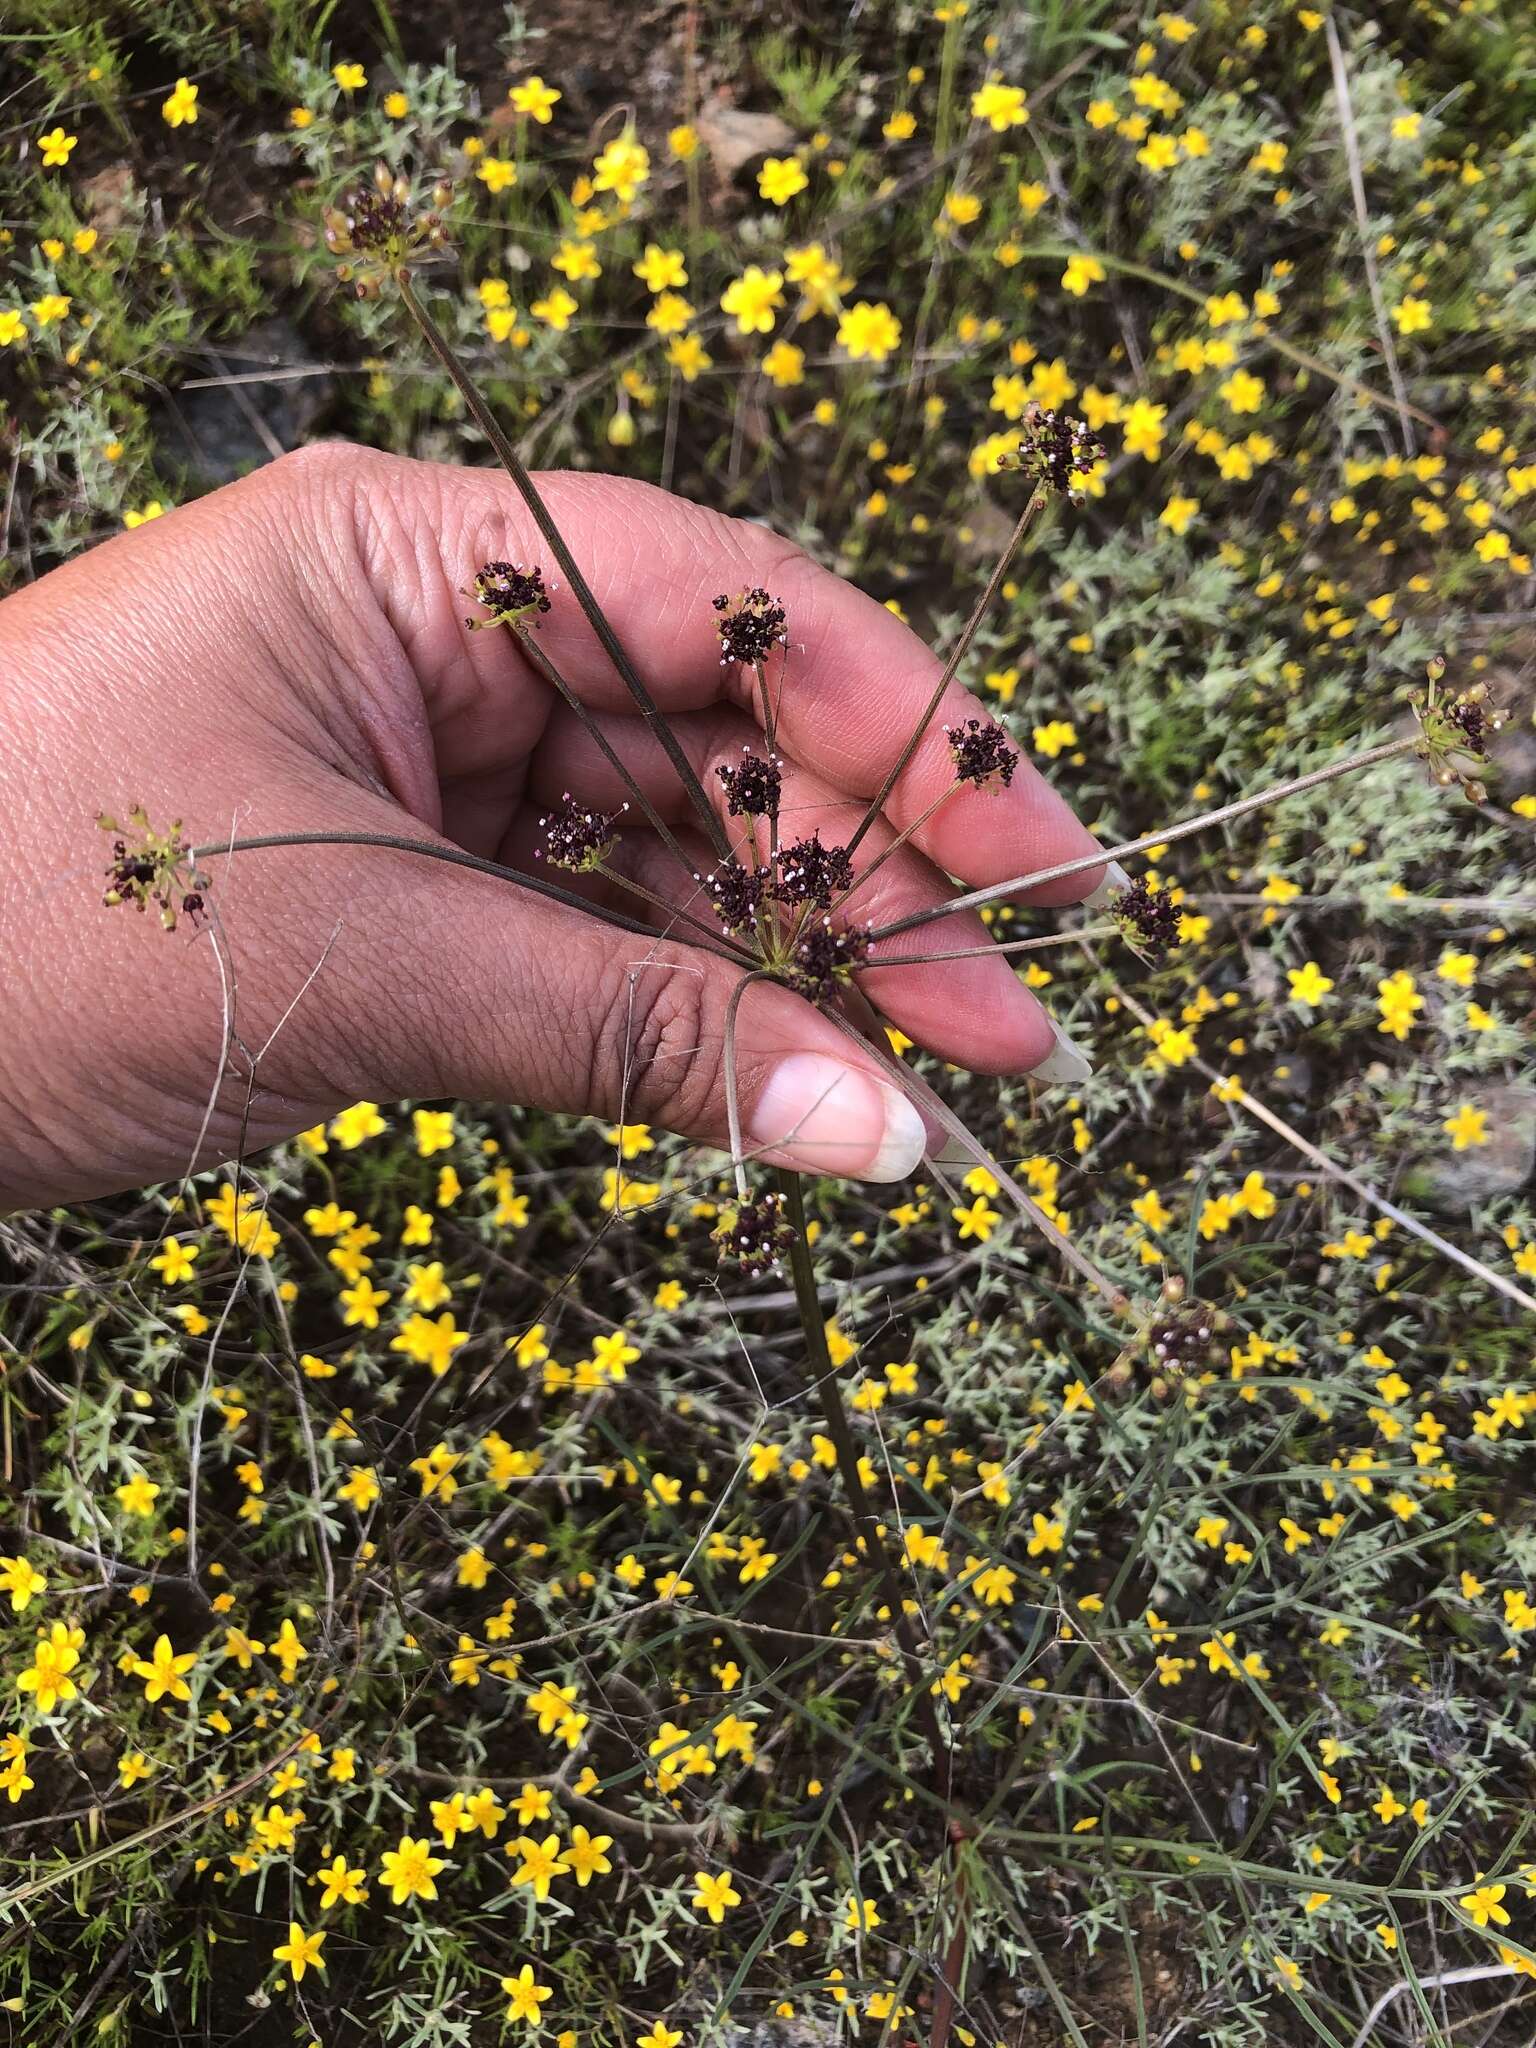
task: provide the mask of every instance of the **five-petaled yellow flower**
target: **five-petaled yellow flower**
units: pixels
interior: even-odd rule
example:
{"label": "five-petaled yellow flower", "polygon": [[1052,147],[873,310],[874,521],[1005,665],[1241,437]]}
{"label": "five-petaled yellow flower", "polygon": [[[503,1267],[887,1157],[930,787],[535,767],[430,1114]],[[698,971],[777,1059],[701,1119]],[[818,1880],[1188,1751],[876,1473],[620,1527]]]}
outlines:
{"label": "five-petaled yellow flower", "polygon": [[173,128],[196,123],[198,116],[198,87],[184,77],[179,77],[172,92],[162,104],[161,111],[163,120]]}
{"label": "five-petaled yellow flower", "polygon": [[326,1937],[324,1930],[306,1934],[299,1922],[290,1921],[288,1940],[273,1949],[273,1959],[286,1964],[295,1983],[302,1980],[307,1969],[312,1967],[323,1972],[326,1966],[321,1950]]}

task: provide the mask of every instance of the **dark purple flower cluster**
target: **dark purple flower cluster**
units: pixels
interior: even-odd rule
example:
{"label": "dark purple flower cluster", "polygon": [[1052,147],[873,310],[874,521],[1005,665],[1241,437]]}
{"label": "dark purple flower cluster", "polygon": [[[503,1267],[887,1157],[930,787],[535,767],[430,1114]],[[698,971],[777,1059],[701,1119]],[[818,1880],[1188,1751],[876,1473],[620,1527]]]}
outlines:
{"label": "dark purple flower cluster", "polygon": [[782,769],[778,758],[759,756],[743,745],[740,767],[722,766],[717,771],[727,795],[729,814],[733,816],[777,817],[782,787]]}
{"label": "dark purple flower cluster", "polygon": [[1160,958],[1179,943],[1182,913],[1167,891],[1152,889],[1144,877],[1139,877],[1112,899],[1111,909],[1128,943],[1135,949]]}
{"label": "dark purple flower cluster", "polygon": [[1009,744],[1006,735],[1000,726],[973,718],[958,726],[945,728],[958,778],[982,787],[995,775],[1004,787],[1010,784],[1019,759],[1018,750]]}
{"label": "dark purple flower cluster", "polygon": [[1197,1303],[1187,1309],[1168,1315],[1150,1327],[1147,1334],[1148,1362],[1154,1372],[1163,1372],[1174,1378],[1209,1367],[1217,1355],[1221,1331],[1228,1326],[1228,1319],[1206,1305]]}
{"label": "dark purple flower cluster", "polygon": [[784,1215],[784,1196],[776,1192],[760,1195],[727,1212],[712,1236],[719,1246],[722,1263],[729,1259],[749,1273],[758,1274],[780,1267],[794,1239],[794,1232]]}
{"label": "dark purple flower cluster", "polygon": [[555,866],[574,872],[592,872],[600,866],[613,847],[616,836],[613,827],[628,808],[627,802],[618,812],[610,814],[577,804],[570,792],[564,792],[558,807],[538,821],[546,836],[546,846],[542,856]]}
{"label": "dark purple flower cluster", "polygon": [[847,846],[826,846],[814,832],[779,850],[773,866],[749,867],[734,856],[720,862],[708,875],[695,875],[728,931],[741,932],[751,928],[764,904],[778,903],[793,911],[807,905],[826,911],[853,883],[853,858]]}
{"label": "dark purple flower cluster", "polygon": [[114,837],[103,897],[104,907],[116,907],[128,901],[141,913],[153,902],[165,930],[174,930],[179,916],[188,916],[195,926],[204,909],[204,878],[193,866],[177,820],[166,832],[154,831],[141,805],[133,808],[126,829],[104,814],[97,821],[102,829],[116,833],[129,829],[136,835],[131,842],[122,836]]}
{"label": "dark purple flower cluster", "polygon": [[1503,725],[1503,717],[1491,708],[1485,688],[1475,687],[1453,699],[1446,708],[1444,715],[1448,724],[1455,728],[1469,752],[1481,759],[1488,757],[1490,737]]}
{"label": "dark purple flower cluster", "polygon": [[867,956],[869,941],[867,928],[858,927],[834,928],[829,918],[811,925],[794,944],[785,979],[801,994],[814,1001],[830,1001]]}
{"label": "dark purple flower cluster", "polygon": [[444,179],[433,186],[428,210],[417,210],[409,181],[382,163],[377,165],[371,184],[347,193],[340,207],[328,209],[324,216],[324,239],[333,256],[347,259],[337,270],[338,280],[354,282],[359,297],[376,298],[385,280],[404,267],[425,260],[448,241],[443,215],[452,198],[452,186]]}
{"label": "dark purple flower cluster", "polygon": [[514,563],[498,560],[488,562],[475,573],[470,593],[492,616],[488,621],[468,621],[472,626],[517,622],[529,614],[547,613],[551,606],[541,569],[536,566],[525,569]]}
{"label": "dark purple flower cluster", "polygon": [[776,894],[779,900],[792,907],[808,903],[822,909],[829,908],[834,898],[851,887],[853,879],[853,858],[847,846],[824,846],[816,832],[780,849],[778,856]]}
{"label": "dark purple flower cluster", "polygon": [[343,208],[347,236],[356,251],[375,252],[384,249],[395,238],[403,236],[409,219],[408,193],[402,184],[392,184],[388,189],[361,186],[348,195]]}
{"label": "dark purple flower cluster", "polygon": [[721,667],[739,663],[750,666],[764,662],[775,645],[787,645],[786,616],[784,607],[762,588],[755,587],[734,603],[728,595],[719,595],[711,602],[720,616],[717,627],[721,650]]}
{"label": "dark purple flower cluster", "polygon": [[1063,494],[1079,502],[1084,478],[1107,455],[1103,445],[1082,419],[1031,403],[1024,412],[1018,453],[1007,466],[1022,470],[1033,478],[1039,491]]}
{"label": "dark purple flower cluster", "polygon": [[733,856],[722,860],[708,875],[695,875],[696,879],[708,895],[722,924],[728,932],[737,933],[749,930],[756,921],[759,909],[767,897],[768,876],[766,870],[750,868]]}

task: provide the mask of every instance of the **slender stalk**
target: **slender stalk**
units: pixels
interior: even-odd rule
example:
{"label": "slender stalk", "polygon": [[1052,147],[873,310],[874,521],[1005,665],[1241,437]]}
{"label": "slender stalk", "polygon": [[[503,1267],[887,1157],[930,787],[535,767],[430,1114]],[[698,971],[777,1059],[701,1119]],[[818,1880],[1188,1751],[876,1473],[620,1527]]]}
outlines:
{"label": "slender stalk", "polygon": [[[760,661],[753,664],[757,683],[766,753],[771,757],[776,753],[777,705],[771,696],[764,663]],[[769,813],[769,843],[770,865],[777,859],[779,840],[779,815],[776,807]],[[783,668],[781,663],[781,690],[782,686]]]}
{"label": "slender stalk", "polygon": [[1417,734],[1377,747],[1172,826],[1164,827],[1128,842],[966,894],[879,927],[869,934],[871,943],[930,922],[956,911],[982,907],[1035,888],[1194,834],[1417,748],[1422,744]]}
{"label": "slender stalk", "polygon": [[606,737],[595,717],[553,663],[527,626],[514,628],[517,641],[539,674],[560,696],[577,717],[602,754],[619,776],[657,834],[691,877],[693,864],[632,773]]}
{"label": "slender stalk", "polygon": [[1038,500],[1031,495],[999,557],[987,585],[952,650],[931,699],[848,844],[848,851],[852,854],[884,808],[892,790],[912,758],[933,719],[996,594],[1037,509]]}
{"label": "slender stalk", "polygon": [[745,1169],[745,1153],[741,1121],[735,1043],[739,1007],[747,988],[754,982],[768,978],[762,972],[753,972],[744,976],[732,991],[725,1013],[723,1059],[728,1126],[732,1164],[738,1199],[744,1203],[750,1198]]}
{"label": "slender stalk", "polygon": [[[186,857],[194,866],[213,857],[269,849],[321,845],[373,847],[419,855],[508,882],[625,931],[655,939],[654,927],[523,871],[463,851],[404,836],[343,831],[318,831],[259,835],[211,843],[189,849]],[[725,952],[723,935],[710,934],[722,956],[739,960],[743,955]]]}
{"label": "slender stalk", "polygon": [[747,964],[751,957],[745,950],[737,947],[732,939],[717,928],[710,926],[681,906],[673,903],[616,869],[603,865],[595,870],[611,883],[630,892],[660,910],[669,918],[681,920],[723,948],[731,948],[732,956]]}
{"label": "slender stalk", "polygon": [[916,834],[964,785],[958,779],[938,796],[915,818],[894,837],[831,905],[830,910],[834,912],[843,906],[898,849]]}
{"label": "slender stalk", "polygon": [[904,1604],[904,1596],[879,1529],[860,1470],[858,1449],[829,1350],[808,1241],[801,1175],[781,1168],[774,1176],[785,1200],[787,1218],[793,1234],[790,1256],[791,1274],[800,1320],[810,1354],[816,1389],[853,1519],[861,1537],[868,1564],[878,1576],[913,1693],[916,1714],[930,1749],[934,1766],[946,1775],[945,1800],[953,1761],[925,1677]]}
{"label": "slender stalk", "polygon": [[[865,1054],[874,1059],[913,1102],[926,1111],[973,1163],[986,1168],[1016,1208],[1053,1247],[1061,1259],[1099,1293],[1113,1313],[1120,1315],[1130,1314],[1135,1306],[1122,1288],[1093,1264],[1055,1222],[1051,1220],[922,1077],[890,1055],[883,1045],[835,1009],[823,1012],[843,1034],[858,1043]],[[928,1161],[944,1185],[944,1168],[931,1152]]]}
{"label": "slender stalk", "polygon": [[[1536,1298],[1433,1231],[1311,1143],[1309,1139],[1241,1087],[1229,1098],[1254,1116],[1322,1172],[1350,1189],[1361,1201],[1506,1298],[1532,1313],[1536,1313]],[[1150,1012],[1117,983],[1114,990],[1128,1010],[1145,1026],[1154,1021]],[[1189,1063],[1213,1083],[1227,1078],[1196,1055]]]}
{"label": "slender stalk", "polygon": [[1380,283],[1368,213],[1360,151],[1343,48],[1330,11],[1323,16],[1352,196],[1359,233],[1361,252],[1380,343],[1399,416],[1405,455],[1412,459],[1417,449],[1408,415],[1406,389],[1398,359]]}
{"label": "slender stalk", "polygon": [[728,856],[729,844],[719,819],[681,745],[661,713],[592,592],[527,469],[453,349],[417,295],[405,270],[395,273],[402,300],[428,344],[456,386],[470,412],[527,505],[540,532],[559,565],[599,641],[673,765],[721,858]]}
{"label": "slender stalk", "polygon": [[1084,943],[1115,937],[1120,929],[1112,922],[1073,930],[1036,935],[1019,940],[991,943],[975,947],[935,953],[893,956],[867,962],[872,967],[934,964],[956,960],[1044,950],[1067,944]]}

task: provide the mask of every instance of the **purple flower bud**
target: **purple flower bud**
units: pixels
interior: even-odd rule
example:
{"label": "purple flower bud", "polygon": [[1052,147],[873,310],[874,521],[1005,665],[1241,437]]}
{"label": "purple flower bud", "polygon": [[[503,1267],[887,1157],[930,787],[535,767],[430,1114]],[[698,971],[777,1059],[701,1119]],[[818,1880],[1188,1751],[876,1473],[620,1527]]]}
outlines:
{"label": "purple flower bud", "polygon": [[763,588],[755,587],[734,604],[728,595],[721,595],[712,600],[715,611],[721,614],[717,627],[721,648],[721,667],[739,663],[749,666],[764,662],[774,645],[787,645],[786,616],[784,608]]}
{"label": "purple flower bud", "polygon": [[946,729],[958,778],[982,787],[995,775],[1005,787],[1010,784],[1019,758],[1018,750],[1010,745],[1002,728],[973,718],[958,726]]}

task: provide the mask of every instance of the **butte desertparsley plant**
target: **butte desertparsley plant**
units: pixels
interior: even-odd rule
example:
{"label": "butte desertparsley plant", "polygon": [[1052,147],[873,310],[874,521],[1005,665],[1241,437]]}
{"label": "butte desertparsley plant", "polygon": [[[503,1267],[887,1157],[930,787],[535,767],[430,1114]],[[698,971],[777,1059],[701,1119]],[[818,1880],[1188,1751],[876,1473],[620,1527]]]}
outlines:
{"label": "butte desertparsley plant", "polygon": [[[1438,781],[1481,795],[1474,771],[1498,718],[1480,690],[1444,699],[1437,669],[1419,706],[1417,732],[1113,848],[993,885],[879,926],[859,915],[859,894],[886,860],[960,791],[1009,787],[1020,756],[1000,724],[973,716],[945,730],[953,777],[919,815],[861,862],[860,849],[937,714],[1033,522],[1049,508],[1079,503],[1105,450],[1083,419],[1030,402],[996,467],[1028,488],[985,588],[949,650],[932,694],[854,830],[843,840],[826,840],[819,829],[781,843],[786,764],[777,747],[778,712],[793,664],[792,622],[781,599],[762,586],[712,600],[721,665],[744,671],[762,739],[716,770],[721,802],[710,796],[598,602],[527,468],[413,283],[413,272],[444,246],[443,193],[418,210],[405,177],[381,171],[326,222],[340,277],[365,297],[393,290],[521,495],[563,581],[548,579],[543,564],[489,560],[472,566],[466,591],[485,616],[466,620],[468,630],[504,627],[585,728],[629,795],[615,811],[568,792],[541,818],[543,867],[604,880],[615,895],[634,900],[634,917],[489,861],[407,840],[368,840],[458,862],[567,901],[626,930],[660,931],[723,955],[741,969],[726,1015],[724,1061],[735,1195],[712,1234],[718,1253],[749,1277],[788,1267],[815,1390],[865,1567],[882,1592],[898,1658],[938,1785],[949,1781],[950,1739],[925,1676],[885,1528],[874,1512],[823,1316],[799,1176],[777,1171],[773,1187],[752,1191],[737,1099],[734,1036],[739,999],[755,981],[775,981],[812,1003],[863,1044],[973,1162],[965,1184],[977,1197],[963,1212],[944,1163],[930,1158],[929,1169],[983,1240],[997,1218],[987,1198],[1005,1198],[1092,1287],[1111,1312],[1132,1322],[1128,1349],[1163,1374],[1193,1366],[1222,1326],[1205,1307],[1176,1313],[1109,1280],[933,1091],[889,1054],[859,977],[889,958],[945,960],[961,953],[889,954],[889,941],[955,908],[999,906],[1043,884],[1111,864],[1101,892],[1113,922],[1062,936],[1084,944],[1119,931],[1140,955],[1157,960],[1179,941],[1181,919],[1168,893],[1125,875],[1120,859],[1248,813],[1405,751],[1419,752]],[[670,761],[715,858],[701,873],[541,642],[538,627],[568,590]],[[183,876],[201,860],[260,844],[325,843],[324,833],[185,850],[175,832],[157,840],[142,822],[138,844],[116,844],[110,900],[155,901],[168,920]],[[631,807],[646,818],[680,870],[671,895],[625,871],[622,824]]]}

